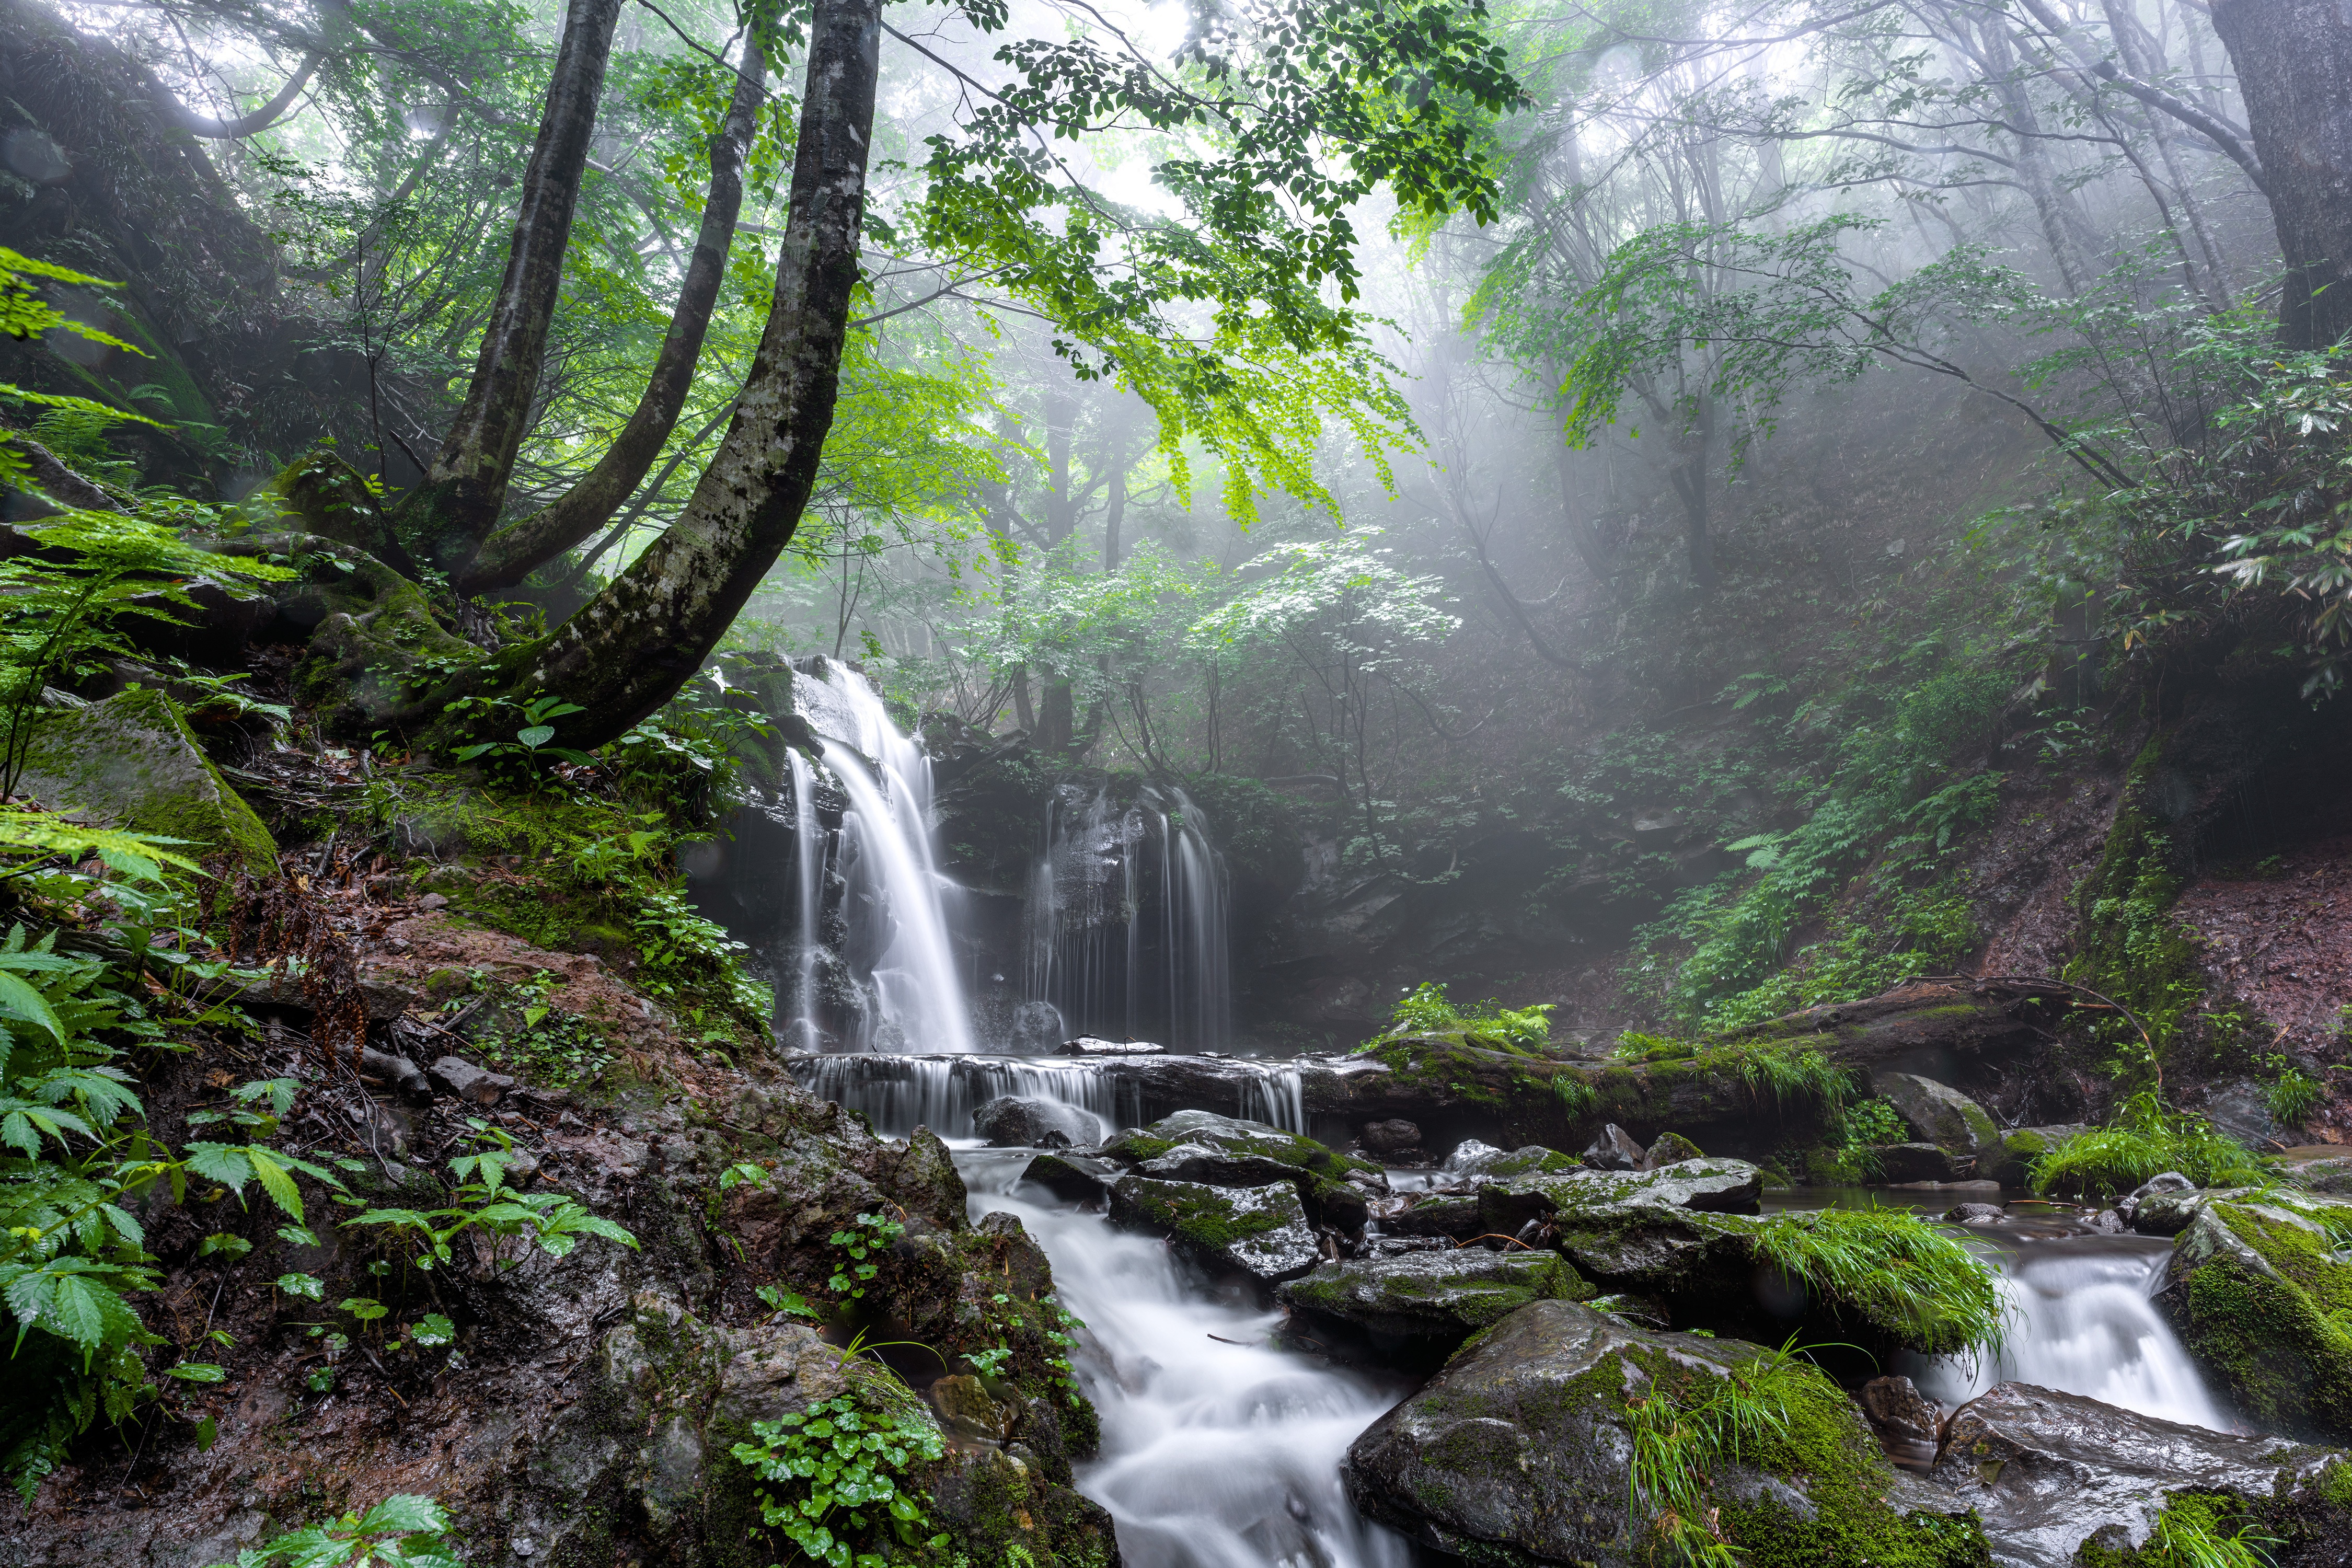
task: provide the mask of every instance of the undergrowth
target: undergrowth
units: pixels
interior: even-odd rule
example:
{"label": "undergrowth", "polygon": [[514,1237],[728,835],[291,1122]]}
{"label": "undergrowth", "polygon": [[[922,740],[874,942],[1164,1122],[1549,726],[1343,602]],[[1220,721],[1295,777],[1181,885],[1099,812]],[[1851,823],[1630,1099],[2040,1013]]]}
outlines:
{"label": "undergrowth", "polygon": [[762,1479],[757,1494],[763,1523],[790,1541],[809,1561],[835,1568],[881,1568],[887,1552],[859,1550],[860,1544],[945,1545],[945,1534],[924,1539],[929,1500],[907,1480],[909,1470],[941,1458],[945,1445],[935,1425],[918,1408],[885,1409],[846,1392],[777,1420],[752,1422],[755,1441],[734,1444],[731,1454]]}
{"label": "undergrowth", "polygon": [[1458,1006],[1448,1000],[1444,984],[1425,981],[1406,993],[1391,1010],[1391,1033],[1406,1034],[1464,1033],[1521,1053],[1539,1052],[1549,1042],[1551,1004],[1539,1004],[1521,1009],[1504,1008],[1493,998]]}
{"label": "undergrowth", "polygon": [[1707,1505],[1705,1486],[1726,1466],[1753,1456],[1769,1442],[1787,1436],[1796,1382],[1809,1370],[1784,1347],[1780,1352],[1725,1369],[1719,1377],[1687,1379],[1675,1384],[1654,1373],[1645,1396],[1627,1399],[1626,1411],[1631,1444],[1627,1499],[1631,1531],[1647,1533],[1676,1561],[1704,1568],[1737,1568],[1738,1557],[1713,1525],[1715,1510]]}

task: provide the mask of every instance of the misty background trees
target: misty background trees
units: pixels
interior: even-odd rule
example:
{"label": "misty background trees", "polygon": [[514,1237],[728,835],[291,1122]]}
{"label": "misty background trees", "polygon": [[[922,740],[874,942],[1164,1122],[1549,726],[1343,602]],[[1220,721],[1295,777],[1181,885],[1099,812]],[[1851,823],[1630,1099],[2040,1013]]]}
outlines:
{"label": "misty background trees", "polygon": [[[856,658],[908,704],[1101,766],[1253,773],[1332,816],[1339,858],[1360,872],[1444,878],[1464,824],[1556,821],[1613,768],[1607,798],[1774,833],[1820,805],[1794,785],[1625,767],[1610,747],[1627,716],[1718,711],[1793,727],[1887,721],[1885,687],[1977,660],[2087,700],[2102,676],[2223,637],[2270,638],[2324,697],[2348,635],[2333,457],[2308,445],[2336,416],[2347,24],[2326,5],[1949,4],[1055,9],[281,4],[172,0],[130,11],[4,0],[6,208],[13,247],[124,286],[55,296],[138,350],[21,344],[5,369],[22,385],[95,394],[152,426],[16,409],[49,452],[86,474],[237,500],[321,440],[375,487],[354,539],[445,600],[444,616],[483,651],[354,721],[435,745],[512,702],[574,702],[565,738],[593,746],[657,708],[719,649]],[[1639,844],[1565,848],[1552,831],[1553,883],[1598,877]]]}

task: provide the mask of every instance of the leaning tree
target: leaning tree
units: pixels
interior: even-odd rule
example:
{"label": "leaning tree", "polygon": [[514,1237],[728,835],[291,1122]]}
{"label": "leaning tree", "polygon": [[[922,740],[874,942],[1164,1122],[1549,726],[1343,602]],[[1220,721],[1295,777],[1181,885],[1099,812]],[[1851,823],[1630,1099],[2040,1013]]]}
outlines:
{"label": "leaning tree", "polygon": [[[765,327],[719,447],[676,521],[588,603],[549,635],[483,656],[405,616],[374,586],[329,617],[313,647],[347,680],[341,722],[441,742],[501,703],[576,704],[563,726],[567,744],[589,748],[614,738],[666,703],[697,670],[793,537],[809,500],[835,405],[868,237],[867,182],[884,34],[955,81],[968,106],[954,131],[929,139],[924,194],[894,237],[949,257],[1055,324],[1057,347],[1080,377],[1118,376],[1178,428],[1234,430],[1234,400],[1269,395],[1268,364],[1360,368],[1371,363],[1367,321],[1356,309],[1354,209],[1382,186],[1408,211],[1492,216],[1496,197],[1478,127],[1518,94],[1482,27],[1482,7],[1385,0],[1256,0],[1201,14],[1172,61],[1153,58],[1108,25],[1002,43],[995,82],[887,21],[881,0],[818,0],[808,18],[789,206]],[[377,514],[349,485],[305,514],[375,557],[352,582],[380,584],[383,562],[460,598],[509,585],[589,537],[635,487],[676,421],[728,237],[742,142],[763,91],[759,49],[747,49],[728,127],[717,140],[702,242],[636,417],[593,472],[547,509],[509,520],[508,493],[540,380],[620,0],[572,0],[519,202],[507,266],[463,400],[424,481]],[[1167,149],[1154,172],[1184,211],[1179,217],[1135,211],[1097,195],[1056,150],[1077,138],[1132,133]],[[1008,11],[994,0],[959,0],[954,9],[982,35],[1003,32]]]}

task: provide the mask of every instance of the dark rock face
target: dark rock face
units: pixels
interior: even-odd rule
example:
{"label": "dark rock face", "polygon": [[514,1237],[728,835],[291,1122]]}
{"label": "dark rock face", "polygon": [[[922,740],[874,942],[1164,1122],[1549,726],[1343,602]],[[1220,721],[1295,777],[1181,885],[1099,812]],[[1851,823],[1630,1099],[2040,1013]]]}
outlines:
{"label": "dark rock face", "polygon": [[1642,1168],[1652,1169],[1685,1161],[1705,1158],[1703,1151],[1688,1139],[1675,1132],[1668,1131],[1660,1134],[1645,1152]]}
{"label": "dark rock face", "polygon": [[1938,1440],[1943,1418],[1940,1407],[1922,1395],[1908,1376],[1881,1375],[1864,1384],[1856,1399],[1874,1428],[1908,1442],[1933,1444]]}
{"label": "dark rock face", "polygon": [[1228,1188],[1128,1175],[1110,1189],[1110,1219],[1115,1226],[1165,1237],[1196,1264],[1213,1273],[1241,1274],[1265,1288],[1306,1273],[1320,1259],[1317,1240],[1293,1184],[1284,1181],[1254,1187]]}
{"label": "dark rock face", "polygon": [[1932,1142],[1879,1145],[1874,1151],[1879,1160],[1881,1179],[1890,1184],[1927,1183],[1947,1183],[1969,1177],[1974,1170],[1972,1159],[1954,1156],[1950,1151]]}
{"label": "dark rock face", "polygon": [[1090,1203],[1102,1199],[1124,1171],[1116,1162],[1079,1153],[1041,1153],[1025,1168],[1022,1180],[1039,1183],[1067,1202]]}
{"label": "dark rock face", "polygon": [[2274,1438],[2227,1435],[2132,1414],[2088,1398],[2021,1384],[2004,1384],[1963,1406],[1950,1417],[1932,1478],[1909,1499],[1927,1506],[1972,1509],[1981,1520],[1997,1562],[2022,1568],[2074,1568],[2086,1542],[2116,1552],[2145,1544],[2171,1493],[2227,1494],[2251,1503],[2287,1495],[2344,1457],[2336,1451],[2284,1444]]}
{"label": "dark rock face", "polygon": [[1999,1205],[1972,1202],[1958,1205],[1946,1212],[1943,1217],[1947,1223],[1978,1226],[2006,1224],[2007,1211]]}
{"label": "dark rock face", "polygon": [[1592,1169],[1609,1171],[1631,1171],[1642,1168],[1645,1161],[1645,1150],[1621,1128],[1612,1122],[1606,1125],[1582,1152],[1582,1164]]}
{"label": "dark rock face", "polygon": [[2123,1220],[2128,1224],[2136,1220],[2139,1208],[2146,1200],[2159,1194],[2179,1194],[2196,1192],[2195,1184],[2179,1173],[2165,1173],[2153,1177],[2119,1200],[2115,1208]]}
{"label": "dark rock face", "polygon": [[1168,1116],[1146,1128],[1125,1132],[1103,1144],[1100,1153],[1152,1179],[1245,1188],[1285,1180],[1294,1183],[1310,1215],[1318,1223],[1351,1234],[1363,1228],[1370,1210],[1362,1182],[1378,1188],[1386,1183],[1381,1166],[1334,1152],[1321,1143],[1265,1124],[1188,1110]]}
{"label": "dark rock face", "polygon": [[[1566,1301],[1539,1301],[1511,1314],[1450,1363],[1428,1386],[1375,1423],[1350,1447],[1344,1473],[1350,1495],[1365,1511],[1426,1546],[1481,1563],[1524,1565],[1574,1563],[1625,1568],[1647,1562],[1658,1542],[1653,1520],[1631,1516],[1628,1469],[1636,1447],[1633,1405],[1662,1397],[1691,1409],[1734,1374],[1753,1378],[1767,1352],[1753,1344],[1647,1331]],[[1786,1413],[1786,1436],[1745,1444],[1737,1461],[1716,1460],[1700,1479],[1722,1537],[1748,1561],[1844,1568],[1895,1562],[1940,1568],[1983,1563],[1983,1542],[1969,1521],[1921,1511],[1906,1517],[1888,1501],[1895,1478],[1853,1402],[1811,1366],[1788,1366],[1772,1383]]]}
{"label": "dark rock face", "polygon": [[1045,1100],[1003,1096],[985,1102],[973,1112],[974,1131],[993,1147],[1066,1148],[1092,1142],[1097,1134],[1094,1121],[1070,1107]]}
{"label": "dark rock face", "polygon": [[2000,1143],[1999,1131],[1988,1113],[1973,1100],[1945,1083],[1913,1073],[1884,1070],[1874,1072],[1870,1081],[1874,1093],[1888,1100],[1918,1139],[1970,1160]]}
{"label": "dark rock face", "polygon": [[1408,1366],[1434,1366],[1471,1335],[1538,1300],[1585,1300],[1593,1289],[1555,1253],[1545,1251],[1489,1252],[1476,1247],[1327,1263],[1280,1288],[1277,1296],[1319,1346],[1336,1354]]}
{"label": "dark rock face", "polygon": [[1360,1129],[1359,1136],[1363,1147],[1372,1153],[1384,1155],[1405,1150],[1418,1148],[1422,1141],[1422,1131],[1416,1123],[1400,1117],[1369,1122]]}

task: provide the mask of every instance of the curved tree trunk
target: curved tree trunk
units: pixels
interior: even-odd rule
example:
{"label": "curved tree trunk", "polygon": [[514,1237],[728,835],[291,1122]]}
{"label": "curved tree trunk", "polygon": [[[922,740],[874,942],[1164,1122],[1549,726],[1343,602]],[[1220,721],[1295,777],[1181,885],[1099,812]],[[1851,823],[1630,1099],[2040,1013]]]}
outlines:
{"label": "curved tree trunk", "polygon": [[2336,0],[2214,0],[2211,21],[2235,68],[2287,272],[2280,307],[2282,338],[2289,348],[2320,349],[2352,333],[2352,10]]}
{"label": "curved tree trunk", "polygon": [[763,60],[756,46],[747,48],[728,114],[710,143],[711,179],[698,234],[667,332],[639,404],[621,433],[592,471],[550,505],[490,536],[470,564],[452,574],[453,585],[462,594],[513,586],[534,569],[589,538],[613,517],[643,479],[671,435],[691,388],[697,363],[721,286],[741,203],[744,169],[766,93]]}
{"label": "curved tree trunk", "polygon": [[860,275],[860,243],[878,65],[880,0],[819,0],[814,9],[788,220],[770,318],[729,432],[680,519],[622,575],[545,640],[520,652],[506,674],[515,688],[580,704],[585,710],[562,726],[565,744],[590,749],[615,738],[662,706],[696,671],[792,538],[811,493],[835,405],[852,297]]}
{"label": "curved tree trunk", "polygon": [[572,0],[532,156],[527,167],[507,267],[466,397],[424,484],[402,507],[402,519],[430,563],[453,574],[471,561],[497,522],[536,392],[621,0]]}

